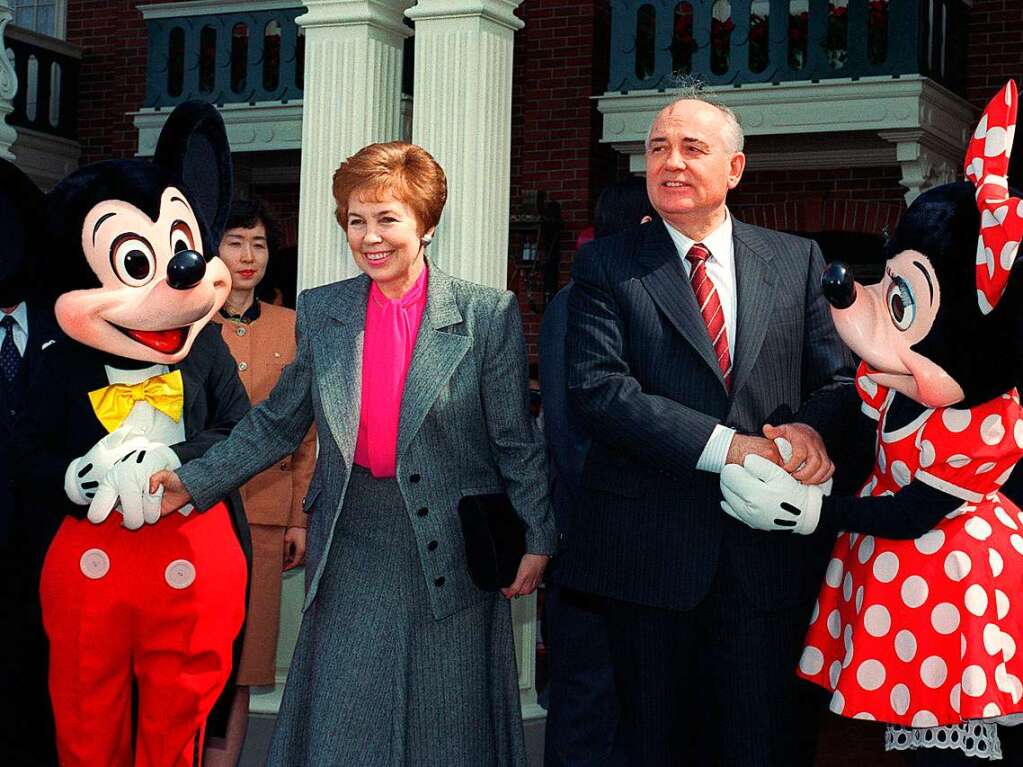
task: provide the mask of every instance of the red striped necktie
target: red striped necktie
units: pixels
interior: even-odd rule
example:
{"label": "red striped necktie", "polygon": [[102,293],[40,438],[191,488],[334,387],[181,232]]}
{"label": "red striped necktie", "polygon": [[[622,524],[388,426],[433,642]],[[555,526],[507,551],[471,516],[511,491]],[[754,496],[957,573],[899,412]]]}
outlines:
{"label": "red striped necktie", "polygon": [[691,264],[690,279],[703,319],[716,354],[718,363],[723,374],[726,390],[730,392],[731,386],[732,367],[724,313],[717,290],[706,269],[706,260],[712,254],[703,243],[696,243],[690,249],[686,257]]}

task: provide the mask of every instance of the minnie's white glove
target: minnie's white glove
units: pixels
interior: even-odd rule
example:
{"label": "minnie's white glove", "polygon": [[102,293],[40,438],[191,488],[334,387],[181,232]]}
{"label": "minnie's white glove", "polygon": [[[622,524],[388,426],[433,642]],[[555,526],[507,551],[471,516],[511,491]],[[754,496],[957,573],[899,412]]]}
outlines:
{"label": "minnie's white glove", "polygon": [[724,511],[734,518],[755,529],[769,531],[787,531],[809,536],[818,526],[824,493],[821,486],[805,485],[796,480],[781,467],[758,455],[748,455],[742,467],[732,464],[725,466],[720,475],[720,484],[724,500],[721,505]]}
{"label": "minnie's white glove", "polygon": [[123,526],[131,530],[139,529],[145,524],[152,524],[160,520],[163,490],[161,486],[154,495],[148,492],[150,477],[157,472],[167,469],[174,470],[181,466],[181,462],[175,453],[167,446],[159,443],[148,442],[127,455],[111,469],[101,481],[89,509],[88,518],[93,523],[102,523],[115,508],[120,498],[120,509],[123,516]]}
{"label": "minnie's white glove", "polygon": [[98,489],[100,482],[114,465],[130,453],[144,445],[150,444],[148,440],[132,431],[118,429],[105,436],[84,455],[72,461],[68,466],[65,473],[64,489],[67,496],[73,503],[84,506],[89,505]]}

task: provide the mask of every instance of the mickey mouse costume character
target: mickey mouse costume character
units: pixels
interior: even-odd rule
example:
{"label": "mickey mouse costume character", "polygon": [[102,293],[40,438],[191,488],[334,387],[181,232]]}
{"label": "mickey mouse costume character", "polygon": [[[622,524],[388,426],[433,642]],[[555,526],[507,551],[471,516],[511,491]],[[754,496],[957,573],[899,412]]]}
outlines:
{"label": "mickey mouse costume character", "polygon": [[873,447],[873,468],[858,498],[825,497],[820,488],[802,485],[779,468],[751,456],[743,466],[727,467],[721,477],[725,512],[757,529],[838,535],[799,663],[799,675],[832,692],[830,710],[843,716],[889,722],[886,738],[888,749],[941,748],[917,753],[917,763],[965,763],[1001,757],[996,723],[1013,724],[1023,719],[1023,513],[1000,489],[1023,454],[1023,415],[1019,394],[1023,268],[1015,264],[1023,227],[1023,200],[1010,195],[1008,177],[1018,98],[1015,84],[1010,81],[988,106],[969,145],[965,163],[967,182],[949,184],[924,192],[904,214],[888,246],[885,276],[877,286],[859,286],[844,265],[833,264],[823,277],[838,334],[862,359],[855,385],[862,402],[858,438]]}
{"label": "mickey mouse costume character", "polygon": [[[175,108],[162,131],[153,162],[134,159],[96,163],[75,172],[35,202],[46,215],[46,232],[25,232],[44,261],[46,286],[54,295],[57,322],[70,339],[51,350],[35,403],[20,426],[19,475],[36,513],[66,515],[46,555],[41,585],[44,625],[50,641],[50,685],[61,765],[164,767],[198,764],[207,716],[231,673],[233,645],[242,625],[245,611],[247,530],[239,503],[217,503],[208,509],[160,516],[160,494],[148,495],[149,475],[199,456],[226,436],[249,407],[233,361],[217,329],[206,324],[222,305],[230,288],[229,270],[215,256],[231,198],[230,153],[222,121],[215,108],[192,101]],[[137,736],[132,744],[132,682],[138,691]]]}

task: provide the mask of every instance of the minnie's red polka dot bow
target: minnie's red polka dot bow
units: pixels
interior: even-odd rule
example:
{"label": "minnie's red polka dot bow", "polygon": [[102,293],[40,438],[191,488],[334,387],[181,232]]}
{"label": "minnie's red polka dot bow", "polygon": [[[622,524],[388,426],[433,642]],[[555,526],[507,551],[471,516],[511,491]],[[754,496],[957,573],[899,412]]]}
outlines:
{"label": "minnie's red polka dot bow", "polygon": [[977,295],[981,311],[986,315],[994,308],[1004,292],[1023,234],[1023,200],[1009,195],[1007,176],[1017,116],[1018,100],[1017,88],[1013,81],[1009,81],[987,106],[969,144],[964,164],[966,177],[977,187],[976,199],[981,216],[981,226],[976,255]]}

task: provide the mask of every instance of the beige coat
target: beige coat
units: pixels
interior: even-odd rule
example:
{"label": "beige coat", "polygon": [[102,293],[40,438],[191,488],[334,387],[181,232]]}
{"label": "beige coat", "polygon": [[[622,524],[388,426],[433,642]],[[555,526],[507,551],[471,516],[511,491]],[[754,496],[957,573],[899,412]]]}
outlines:
{"label": "beige coat", "polygon": [[[221,325],[222,335],[238,365],[239,375],[253,405],[260,403],[269,395],[284,368],[295,357],[295,314],[294,310],[260,302],[260,317],[249,324],[241,324],[218,318],[214,320]],[[296,451],[253,478],[241,488],[246,515],[251,524],[307,527],[306,515],[302,510],[302,503],[314,469],[316,452],[315,428],[311,428]]]}

